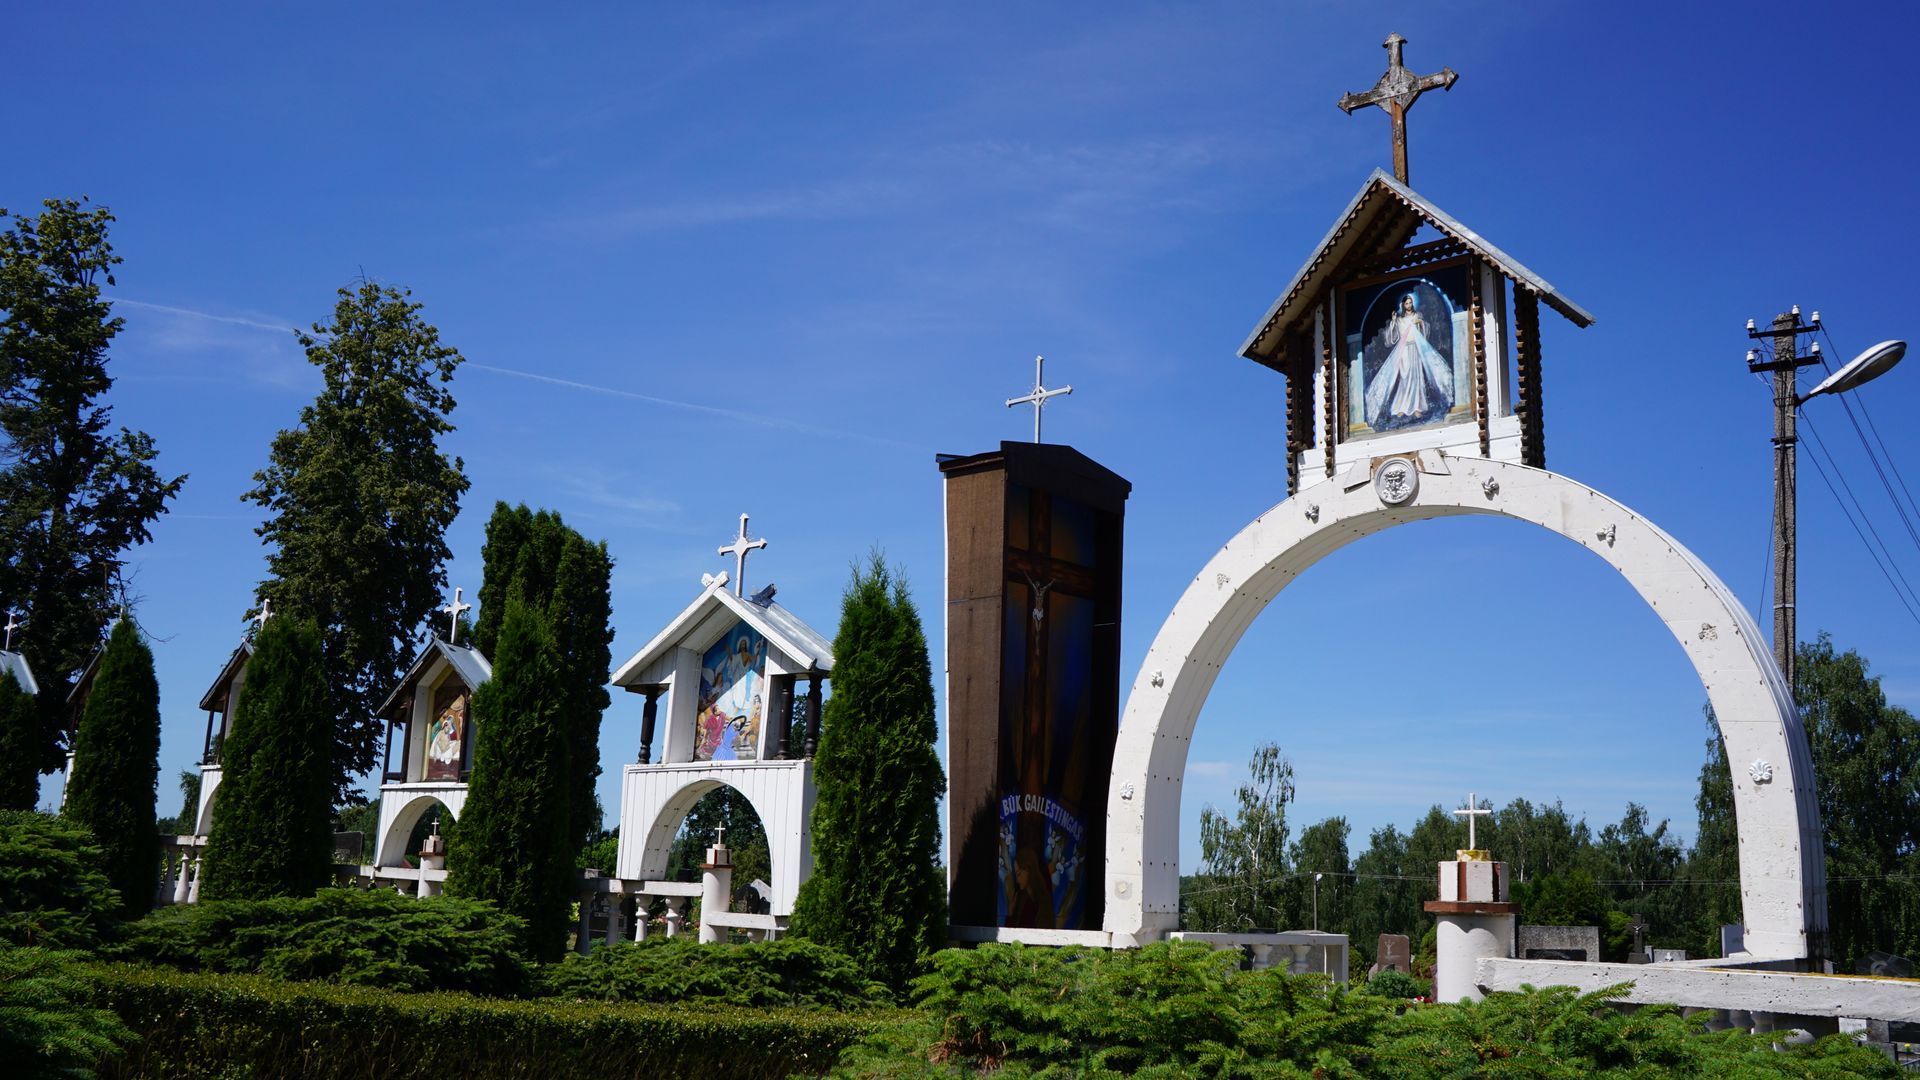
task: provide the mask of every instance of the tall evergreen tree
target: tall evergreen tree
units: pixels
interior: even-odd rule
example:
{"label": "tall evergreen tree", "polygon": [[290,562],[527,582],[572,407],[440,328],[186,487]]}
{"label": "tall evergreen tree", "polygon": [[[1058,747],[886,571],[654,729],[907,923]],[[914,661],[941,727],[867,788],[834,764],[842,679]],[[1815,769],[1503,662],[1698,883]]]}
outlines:
{"label": "tall evergreen tree", "polygon": [[282,614],[268,619],[256,635],[245,683],[221,754],[222,778],[213,800],[213,822],[207,850],[203,896],[212,899],[307,896],[332,882],[332,806],[335,734],[320,630],[310,618]]}
{"label": "tall evergreen tree", "polygon": [[156,811],[160,727],[159,694],[152,653],[132,618],[122,618],[111,632],[75,735],[73,775],[63,813],[91,829],[103,848],[107,873],[119,894],[125,918],[137,917],[151,906],[158,880],[159,852]]}
{"label": "tall evergreen tree", "polygon": [[186,477],[163,479],[152,464],[157,455],[152,437],[132,430],[111,431],[111,409],[100,400],[113,385],[107,370],[108,347],[123,325],[101,293],[119,261],[107,239],[112,213],[77,200],[47,200],[39,217],[17,216],[0,236],[0,607],[16,606],[30,612],[30,632],[16,644],[29,659],[41,687],[38,731],[29,752],[0,759],[0,789],[16,794],[23,781],[37,787],[39,774],[64,767],[65,703],[74,676],[90,658],[113,611],[124,551],[150,539],[149,527],[180,489]]}
{"label": "tall evergreen tree", "polygon": [[833,694],[827,702],[815,764],[818,796],[812,822],[813,874],[800,890],[792,922],[796,933],[839,948],[862,961],[874,978],[903,989],[924,956],[944,944],[947,925],[937,806],[947,784],[935,748],[937,733],[929,653],[918,615],[905,587],[876,551],[864,569],[857,568],[844,595],[841,620],[834,642]]}
{"label": "tall evergreen tree", "polygon": [[565,696],[559,686],[562,663],[553,636],[540,612],[517,599],[509,599],[497,627],[492,678],[475,692],[473,705],[477,731],[469,796],[450,843],[448,891],[492,902],[527,921],[528,953],[543,961],[558,960],[564,949],[573,890],[574,846],[568,843],[570,763],[564,712]]}
{"label": "tall evergreen tree", "polygon": [[0,810],[34,810],[39,788],[37,762],[44,743],[39,703],[17,683],[12,671],[0,671]]}
{"label": "tall evergreen tree", "polygon": [[602,717],[611,700],[605,684],[611,664],[610,591],[611,561],[604,542],[592,542],[563,523],[560,514],[498,503],[486,529],[479,615],[471,636],[476,648],[492,656],[508,599],[517,599],[542,613],[553,633],[561,670],[557,688],[562,694],[562,712],[569,737],[569,841],[576,849],[594,837],[602,820],[595,786],[600,775],[599,740]]}
{"label": "tall evergreen tree", "polygon": [[458,512],[459,500],[469,485],[461,460],[441,453],[437,440],[453,430],[447,417],[456,404],[447,386],[463,358],[443,343],[406,290],[367,282],[356,291],[340,290],[332,322],[298,338],[326,383],[317,399],[303,410],[298,427],[280,432],[273,441],[270,463],[244,498],[267,509],[268,520],[256,530],[268,547],[271,576],[256,592],[278,610],[310,613],[323,633],[331,712],[337,726],[333,759],[335,798],[344,799],[352,777],[373,766],[381,728],[373,712],[411,659],[414,631],[430,616],[445,588],[446,530]]}

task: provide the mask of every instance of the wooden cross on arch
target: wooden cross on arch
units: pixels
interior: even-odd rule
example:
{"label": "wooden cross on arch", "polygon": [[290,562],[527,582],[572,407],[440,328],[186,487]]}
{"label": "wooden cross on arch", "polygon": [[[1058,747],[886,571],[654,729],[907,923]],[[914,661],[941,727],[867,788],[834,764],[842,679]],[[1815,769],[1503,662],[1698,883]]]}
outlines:
{"label": "wooden cross on arch", "polygon": [[1391,117],[1394,169],[1396,178],[1403,183],[1409,183],[1406,125],[1406,113],[1421,94],[1430,89],[1450,90],[1459,76],[1450,68],[1443,68],[1440,72],[1416,77],[1403,66],[1403,48],[1407,41],[1396,32],[1388,36],[1383,45],[1390,53],[1389,67],[1372,89],[1366,92],[1345,94],[1337,103],[1338,107],[1350,116],[1356,109],[1372,105],[1380,108]]}

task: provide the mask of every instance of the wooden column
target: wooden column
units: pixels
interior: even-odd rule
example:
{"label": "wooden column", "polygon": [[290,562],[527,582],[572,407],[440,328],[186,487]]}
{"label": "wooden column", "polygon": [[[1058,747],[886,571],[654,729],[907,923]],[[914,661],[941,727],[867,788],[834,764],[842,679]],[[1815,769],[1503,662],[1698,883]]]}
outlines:
{"label": "wooden column", "polygon": [[1330,290],[1323,298],[1320,308],[1321,366],[1325,398],[1323,404],[1324,431],[1323,448],[1325,473],[1330,479],[1335,473],[1336,447],[1338,443],[1337,428],[1339,390],[1335,367],[1334,328],[1333,312],[1334,298]]}
{"label": "wooden column", "polygon": [[790,750],[795,676],[781,676],[774,681],[772,706],[769,715],[772,721],[773,744],[769,749],[769,758],[776,760],[789,759]]}
{"label": "wooden column", "polygon": [[1482,456],[1490,456],[1491,446],[1489,397],[1485,324],[1485,302],[1481,260],[1469,259],[1468,269],[1469,287],[1469,337],[1472,356],[1474,407],[1477,423],[1480,452]]}
{"label": "wooden column", "polygon": [[658,699],[664,688],[658,686],[651,686],[643,689],[645,697],[641,727],[638,764],[651,764],[651,750],[656,731]]}
{"label": "wooden column", "polygon": [[1523,286],[1514,287],[1514,309],[1512,329],[1516,360],[1518,399],[1517,411],[1521,419],[1522,464],[1545,469],[1544,436],[1538,294]]}
{"label": "wooden column", "polygon": [[804,757],[811,759],[816,755],[820,734],[822,691],[822,675],[816,667],[810,666],[808,673],[808,685],[806,715],[806,734],[804,748]]}

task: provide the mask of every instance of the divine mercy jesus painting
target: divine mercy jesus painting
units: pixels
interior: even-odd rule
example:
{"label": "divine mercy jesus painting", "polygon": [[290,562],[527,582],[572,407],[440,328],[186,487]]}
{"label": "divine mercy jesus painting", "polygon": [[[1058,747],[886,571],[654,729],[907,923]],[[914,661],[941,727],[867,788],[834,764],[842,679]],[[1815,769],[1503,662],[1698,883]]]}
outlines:
{"label": "divine mercy jesus painting", "polygon": [[1344,387],[1349,439],[1449,422],[1472,415],[1467,384],[1465,326],[1467,278],[1465,266],[1423,268],[1417,272],[1355,287],[1346,293],[1348,378]]}

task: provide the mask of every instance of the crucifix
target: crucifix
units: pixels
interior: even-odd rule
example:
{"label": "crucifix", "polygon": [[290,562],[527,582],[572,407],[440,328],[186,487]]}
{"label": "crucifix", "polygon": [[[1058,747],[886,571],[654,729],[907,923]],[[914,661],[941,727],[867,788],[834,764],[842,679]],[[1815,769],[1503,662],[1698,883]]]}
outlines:
{"label": "crucifix", "polygon": [[18,610],[8,610],[8,621],[5,627],[5,647],[6,651],[12,651],[12,641],[14,634],[24,623],[18,617]]}
{"label": "crucifix", "polygon": [[718,553],[722,555],[733,555],[736,559],[736,571],[734,575],[734,583],[737,596],[744,596],[744,566],[748,552],[755,549],[765,549],[768,545],[768,541],[764,539],[748,540],[748,514],[742,513],[740,517],[738,534],[732,544],[718,548]]}
{"label": "crucifix", "polygon": [[448,639],[449,644],[457,644],[458,618],[466,611],[471,610],[473,605],[462,602],[463,588],[456,586],[456,593],[452,603],[438,610],[449,614],[450,620],[450,627]]}
{"label": "crucifix", "polygon": [[1478,850],[1476,826],[1478,816],[1488,816],[1494,812],[1490,809],[1483,809],[1479,808],[1474,794],[1470,792],[1467,801],[1467,808],[1452,810],[1453,815],[1466,817],[1469,827],[1469,850]]}
{"label": "crucifix", "polygon": [[270,617],[270,599],[263,599],[261,607],[256,616],[251,620],[257,627],[264,628],[264,624]]}
{"label": "crucifix", "polygon": [[1073,389],[1070,385],[1062,388],[1048,389],[1043,386],[1043,374],[1044,356],[1036,356],[1035,361],[1036,370],[1033,390],[1027,395],[1007,400],[1005,405],[1009,408],[1024,404],[1032,404],[1034,411],[1034,432],[1033,441],[1037,443],[1041,442],[1042,420],[1042,412],[1049,398],[1059,395],[1071,394]]}
{"label": "crucifix", "polygon": [[1416,77],[1403,66],[1402,52],[1406,39],[1395,33],[1389,35],[1383,45],[1390,53],[1389,67],[1372,89],[1363,93],[1349,93],[1341,97],[1336,105],[1349,116],[1358,108],[1377,105],[1391,117],[1394,170],[1396,178],[1403,183],[1409,183],[1406,126],[1406,113],[1423,92],[1436,88],[1449,90],[1459,76],[1449,68],[1443,68],[1440,72]]}

